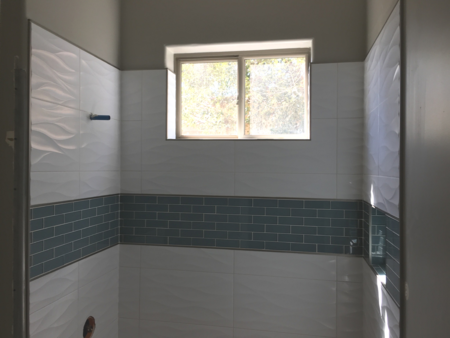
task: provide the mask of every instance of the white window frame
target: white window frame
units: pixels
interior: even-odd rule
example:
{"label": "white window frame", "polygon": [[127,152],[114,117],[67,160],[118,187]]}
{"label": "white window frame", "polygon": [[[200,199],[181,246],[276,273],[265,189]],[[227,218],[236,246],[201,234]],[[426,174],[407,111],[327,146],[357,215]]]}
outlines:
{"label": "white window frame", "polygon": [[[251,52],[221,53],[211,53],[191,54],[185,55],[181,54],[175,55],[176,93],[176,139],[189,140],[224,140],[228,139],[237,140],[310,140],[311,135],[310,112],[310,56],[311,52],[310,49],[296,49],[294,50],[275,50]],[[245,60],[256,58],[279,58],[281,57],[285,58],[294,57],[305,57],[305,67],[306,71],[305,82],[305,98],[306,116],[305,120],[306,132],[302,134],[255,135],[245,135],[245,100],[243,99],[245,96]],[[222,61],[236,61],[238,66],[238,135],[234,136],[220,135],[181,135],[182,121],[182,109],[181,88],[182,78],[181,65],[184,63],[192,63],[219,62]]]}

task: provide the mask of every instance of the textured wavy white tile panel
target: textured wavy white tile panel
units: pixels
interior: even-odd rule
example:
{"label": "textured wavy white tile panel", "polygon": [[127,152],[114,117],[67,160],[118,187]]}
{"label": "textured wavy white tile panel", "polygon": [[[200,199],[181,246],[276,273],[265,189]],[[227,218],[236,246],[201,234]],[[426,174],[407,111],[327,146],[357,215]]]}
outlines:
{"label": "textured wavy white tile panel", "polygon": [[363,265],[365,262],[363,258],[359,257],[351,257],[337,256],[337,280],[344,282],[350,282],[363,283]]}
{"label": "textured wavy white tile panel", "polygon": [[162,322],[152,321],[140,321],[140,338],[154,337],[155,338],[233,338],[233,328],[209,326],[196,325],[181,323]]}
{"label": "textured wavy white tile panel", "polygon": [[[152,70],[148,71],[143,71],[142,98],[143,120],[151,120],[153,115],[160,116],[166,118],[167,102],[167,70]],[[165,133],[165,127],[164,130]]]}
{"label": "textured wavy white tile panel", "polygon": [[337,93],[338,75],[337,64],[333,63],[334,64],[311,64],[311,119],[322,118],[337,118]]}
{"label": "textured wavy white tile panel", "polygon": [[338,118],[358,118],[363,117],[364,109],[364,62],[356,62],[352,63],[338,63]]}
{"label": "textured wavy white tile panel", "polygon": [[78,293],[77,289],[71,293],[61,298],[55,302],[35,312],[30,315],[30,338],[36,338],[61,337],[72,337],[78,329],[79,331],[81,326],[77,326]]}
{"label": "textured wavy white tile panel", "polygon": [[337,338],[361,338],[363,335],[363,283],[339,282],[337,284]]}
{"label": "textured wavy white tile panel", "polygon": [[80,170],[85,171],[114,170],[120,170],[120,124],[118,120],[102,121],[91,121],[89,118],[87,113],[81,111],[80,122],[80,131],[81,135]]}
{"label": "textured wavy white tile panel", "polygon": [[119,246],[117,245],[113,247],[96,254],[84,259],[79,262],[79,286],[81,287],[95,280],[109,272],[118,268],[119,260]]}
{"label": "textured wavy white tile panel", "polygon": [[79,92],[80,80],[79,76],[80,50],[75,46],[32,23],[31,30],[31,97],[37,98],[77,109],[79,108]]}
{"label": "textured wavy white tile panel", "polygon": [[357,175],[362,173],[363,167],[362,165],[363,151],[364,123],[363,118],[347,118],[347,119],[338,119],[338,151],[337,158],[338,166],[337,166],[339,174],[350,174]]}
{"label": "textured wavy white tile panel", "polygon": [[31,172],[30,175],[31,179],[30,186],[30,193],[31,205],[33,205],[71,200],[76,199],[80,197],[79,190],[79,184],[80,176],[78,172]]}
{"label": "textured wavy white tile panel", "polygon": [[[156,142],[162,143],[161,142],[166,140],[166,116],[162,114],[148,114],[145,120],[141,121],[142,123],[141,132],[142,136],[143,148],[149,143]],[[177,142],[183,142],[182,140]]]}
{"label": "textured wavy white tile panel", "polygon": [[142,175],[140,171],[121,171],[120,176],[121,181],[120,190],[121,193],[141,193],[142,188],[141,181],[141,175]]}
{"label": "textured wavy white tile panel", "polygon": [[384,288],[382,288],[383,299],[382,300],[382,313],[383,311],[385,321],[389,330],[389,338],[400,338],[400,310],[393,300]]}
{"label": "textured wavy white tile panel", "polygon": [[337,175],[337,199],[360,199],[362,194],[361,193],[362,188],[363,184],[363,175]]}
{"label": "textured wavy white tile panel", "polygon": [[380,176],[399,177],[400,135],[400,104],[398,99],[396,100],[385,100],[380,106],[379,110],[380,114],[379,119],[380,126],[379,127],[380,138],[379,159],[379,172]]}
{"label": "textured wavy white tile panel", "polygon": [[140,268],[120,267],[119,274],[119,318],[130,318],[139,319],[140,286]]}
{"label": "textured wavy white tile panel", "polygon": [[31,166],[31,171],[79,171],[80,146],[80,129],[79,120],[80,112],[74,109],[35,99],[31,99],[31,107],[30,111],[31,121],[31,152],[30,156]]}
{"label": "textured wavy white tile panel", "polygon": [[282,197],[315,198],[336,198],[336,175],[320,174],[284,174],[262,173],[235,173],[235,195],[240,196]]}
{"label": "textured wavy white tile panel", "polygon": [[320,119],[312,121],[311,141],[269,141],[247,142],[237,142],[235,147],[236,157],[235,171],[239,173],[253,173],[264,172],[268,173],[323,174],[336,173],[336,151],[337,129],[337,119]]}
{"label": "textured wavy white tile panel", "polygon": [[364,90],[365,100],[365,112],[368,113],[372,111],[378,107],[379,101],[379,87],[380,55],[381,51],[378,39],[374,44],[366,59],[365,64]]}
{"label": "textured wavy white tile panel", "polygon": [[277,332],[263,331],[254,330],[234,329],[234,338],[321,338],[324,336],[320,336],[314,335],[315,336],[305,335],[293,334]]}
{"label": "textured wavy white tile panel", "polygon": [[79,288],[78,315],[78,322],[77,329],[82,328],[84,323],[89,316],[94,316],[96,323],[95,338],[118,338],[118,300],[119,280],[118,267],[91,282]]}
{"label": "textured wavy white tile panel", "polygon": [[219,141],[209,142],[200,141],[196,142],[182,141],[168,141],[162,139],[147,141],[147,137],[143,137],[142,148],[142,170],[147,171],[174,171],[197,172],[233,172],[234,168],[234,141]]}
{"label": "textured wavy white tile panel", "polygon": [[379,151],[379,119],[378,108],[366,115],[364,122],[364,132],[365,130],[364,139],[364,173],[370,175],[378,175],[379,171],[378,170],[379,165],[378,161]]}
{"label": "textured wavy white tile panel", "polygon": [[31,314],[44,307],[56,301],[62,297],[78,289],[78,263],[74,263],[63,268],[44,276],[30,282],[30,314]]}
{"label": "textured wavy white tile panel", "polygon": [[120,74],[121,102],[121,120],[142,120],[142,71],[121,71]]}
{"label": "textured wavy white tile panel", "polygon": [[363,194],[362,198],[366,201],[373,205],[375,205],[379,194],[378,189],[379,191],[378,182],[378,176],[374,176],[366,175],[363,178]]}
{"label": "textured wavy white tile panel", "polygon": [[233,263],[234,251],[227,250],[192,248],[162,247],[154,246],[142,246],[141,251],[141,267],[144,268],[170,270],[224,273],[233,273]]}
{"label": "textured wavy white tile panel", "polygon": [[364,278],[363,294],[364,318],[363,323],[364,333],[364,337],[375,338],[385,338],[384,331],[384,327],[385,325],[381,315],[381,305],[382,299],[381,290],[382,286],[377,281],[375,274],[367,264],[364,264],[363,270]]}
{"label": "textured wavy white tile panel", "polygon": [[399,178],[383,177],[378,177],[377,181],[379,187],[377,191],[378,193],[376,200],[375,206],[382,210],[387,212],[395,217],[399,218]]}
{"label": "textured wavy white tile panel", "polygon": [[80,51],[81,63],[80,86],[80,109],[86,112],[101,115],[110,115],[112,119],[120,119],[120,71],[94,56],[83,51]]}
{"label": "textured wavy white tile panel", "polygon": [[323,280],[336,281],[336,257],[327,255],[292,254],[288,253],[260,252],[254,251],[235,251],[235,273],[247,275],[272,276]]}
{"label": "textured wavy white tile panel", "polygon": [[142,156],[141,145],[141,121],[121,121],[120,125],[121,133],[120,147],[121,151],[121,170],[136,171],[141,171],[141,160]]}
{"label": "textured wavy white tile panel", "polygon": [[92,172],[80,172],[80,198],[84,198],[100,196],[107,195],[116,194],[120,192],[120,171],[94,171]]}
{"label": "textured wavy white tile panel", "polygon": [[238,328],[321,336],[328,337],[335,337],[336,331],[336,282],[263,276],[235,275],[234,280],[234,327]]}
{"label": "textured wavy white tile panel", "polygon": [[187,271],[177,271],[163,270],[141,269],[141,291],[140,314],[141,319],[146,319],[159,321],[228,327],[232,327],[233,321],[233,275],[229,274],[208,273]]}
{"label": "textured wavy white tile panel", "polygon": [[141,267],[141,258],[140,260],[141,254],[141,246],[137,245],[132,245],[120,244],[119,247],[119,263],[121,267],[133,267],[137,268]]}
{"label": "textured wavy white tile panel", "polygon": [[234,195],[234,173],[198,172],[147,172],[142,172],[142,193],[159,194],[209,195],[224,196]]}
{"label": "textured wavy white tile panel", "polygon": [[119,338],[138,338],[139,336],[139,319],[119,318],[118,324]]}

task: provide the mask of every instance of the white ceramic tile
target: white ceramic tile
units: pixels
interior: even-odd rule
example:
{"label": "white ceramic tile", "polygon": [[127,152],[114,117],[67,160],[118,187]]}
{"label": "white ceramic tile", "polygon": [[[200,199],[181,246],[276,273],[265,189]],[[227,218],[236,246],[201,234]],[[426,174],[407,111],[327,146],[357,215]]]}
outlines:
{"label": "white ceramic tile", "polygon": [[229,274],[205,273],[201,272],[161,270],[141,269],[141,292],[140,313],[141,319],[152,319],[150,320],[228,327],[232,327],[233,305],[233,276]]}
{"label": "white ceramic tile", "polygon": [[233,273],[233,258],[234,252],[230,250],[192,248],[147,246],[143,246],[141,250],[141,267],[145,268],[171,270],[190,271],[224,273]]}
{"label": "white ceramic tile", "polygon": [[399,177],[400,136],[400,104],[399,100],[386,100],[380,105],[379,112],[380,112],[379,119],[380,126],[379,127],[380,138],[379,159],[379,172],[380,176]]}
{"label": "white ceramic tile", "polygon": [[140,286],[140,268],[123,267],[119,267],[119,318],[130,318],[139,319]]}
{"label": "white ceramic tile", "polygon": [[366,175],[363,178],[363,194],[362,198],[366,201],[372,205],[376,205],[377,200],[379,196],[378,176],[374,176]]}
{"label": "white ceramic tile", "polygon": [[[336,157],[337,123],[337,119],[321,119],[317,120],[313,120],[311,126],[311,141],[274,141],[240,142],[236,142],[236,161],[235,170],[239,173],[253,173],[264,172],[268,173],[325,174],[336,172]],[[215,156],[219,157],[220,153]]]}
{"label": "white ceramic tile", "polygon": [[377,196],[375,206],[387,212],[395,217],[399,217],[399,178],[383,177],[378,177],[378,181],[379,189],[378,188],[379,195]]}
{"label": "white ceramic tile", "polygon": [[151,135],[145,135],[143,127],[142,134],[142,170],[147,171],[162,171],[209,172],[232,172],[234,168],[234,141],[215,141],[211,142],[205,141],[192,142],[188,141],[167,141],[164,139],[154,140],[156,139],[148,139]]}
{"label": "white ceramic tile", "polygon": [[81,112],[80,121],[81,142],[80,163],[80,171],[87,171],[112,170],[120,170],[120,124],[118,120],[100,121],[91,121],[87,113],[85,112]]}
{"label": "white ceramic tile", "polygon": [[141,159],[142,155],[141,146],[141,121],[121,121],[120,127],[121,129],[121,138],[120,142],[121,156],[121,170],[134,171],[141,171]]}
{"label": "white ceramic tile", "polygon": [[389,331],[389,338],[400,338],[400,310],[393,300],[384,288],[382,288],[382,293],[383,297],[382,302],[382,310],[384,318],[385,323],[385,327],[387,327]]}
{"label": "white ceramic tile", "polygon": [[139,337],[139,319],[119,318],[118,327],[119,325],[118,331],[119,329],[119,338],[127,338],[131,337],[135,338]]}
{"label": "white ceramic tile", "polygon": [[115,194],[120,192],[120,171],[94,171],[92,172],[80,172],[80,198],[84,198]]}
{"label": "white ceramic tile", "polygon": [[297,278],[336,281],[336,257],[329,255],[319,255],[299,254],[251,251],[235,251],[235,273],[238,274],[267,276],[290,277]]}
{"label": "white ceramic tile", "polygon": [[80,146],[79,133],[79,111],[74,109],[35,99],[31,99],[31,107],[30,111],[31,121],[31,152],[30,156],[31,166],[31,171],[79,171]]}
{"label": "white ceramic tile", "polygon": [[140,260],[141,262],[141,246],[137,245],[132,245],[120,244],[119,247],[120,263],[119,263],[121,267],[132,267],[139,268],[141,265]]}
{"label": "white ceramic tile", "polygon": [[141,193],[141,187],[142,189],[141,180],[141,172],[139,171],[121,171],[121,182],[120,189],[121,193]]}
{"label": "white ceramic tile", "polygon": [[79,90],[80,82],[79,73],[80,53],[79,49],[66,41],[56,36],[36,25],[32,23],[31,30],[31,97],[37,98],[73,108],[79,108]]}
{"label": "white ceramic tile", "polygon": [[364,321],[363,319],[364,337],[373,338],[384,337],[384,322],[381,314],[382,298],[381,283],[377,281],[377,278],[371,269],[368,264],[364,264],[363,267],[364,282],[363,291]]}
{"label": "white ceramic tile", "polygon": [[359,257],[353,257],[337,256],[337,280],[344,282],[354,282],[363,283],[363,264],[366,264],[363,258]]}
{"label": "white ceramic tile", "polygon": [[364,108],[364,62],[355,62],[351,63],[338,63],[338,118],[357,118],[363,116]]}
{"label": "white ceramic tile", "polygon": [[338,77],[337,64],[311,64],[311,119],[324,118],[337,118],[337,91]]}
{"label": "white ceramic tile", "polygon": [[196,325],[181,323],[162,322],[152,321],[140,321],[140,338],[154,337],[155,338],[233,338],[233,328],[209,326]]}
{"label": "white ceramic tile", "polygon": [[337,284],[337,338],[361,338],[363,335],[363,283],[339,282]]}
{"label": "white ceramic tile", "polygon": [[120,74],[121,102],[121,120],[142,120],[142,71],[121,71]]}
{"label": "white ceramic tile", "polygon": [[74,291],[78,289],[78,263],[74,263],[72,264],[41,277],[30,282],[29,289],[30,287],[30,314],[31,314],[52,303]]}
{"label": "white ceramic tile", "polygon": [[234,175],[233,173],[200,172],[142,172],[142,193],[159,194],[173,194],[196,195],[206,195],[227,196],[234,195],[233,179]]}
{"label": "white ceramic tile", "polygon": [[[151,120],[153,115],[160,116],[166,118],[167,102],[167,70],[151,70],[149,71],[143,71],[142,98],[142,107],[143,111],[142,120]],[[165,127],[164,130],[165,133]]]}
{"label": "white ceramic tile", "polygon": [[30,338],[71,337],[76,331],[80,330],[80,326],[77,326],[78,293],[76,289],[75,291],[61,298],[55,302],[35,312],[30,315]]}
{"label": "white ceramic tile", "polygon": [[119,70],[111,66],[105,62],[83,51],[80,52],[81,60],[80,89],[80,109],[86,112],[101,115],[110,115],[112,119],[119,119],[120,103],[120,74]]}
{"label": "white ceramic tile", "polygon": [[315,336],[284,333],[276,332],[263,331],[251,330],[238,329],[234,329],[234,338],[322,338],[321,336],[313,335]]}
{"label": "white ceramic tile", "polygon": [[364,100],[366,113],[373,111],[378,106],[379,102],[379,79],[380,59],[380,55],[381,51],[379,41],[376,41],[373,46],[365,62],[364,92],[365,98]]}
{"label": "white ceramic tile", "polygon": [[31,172],[30,192],[31,204],[32,205],[57,202],[71,200],[79,198],[79,172]]}
{"label": "white ceramic tile", "polygon": [[94,316],[96,323],[95,338],[118,338],[118,285],[119,281],[118,268],[112,270],[80,288],[79,291],[78,325],[77,329],[79,330],[89,316]]}
{"label": "white ceramic tile", "polygon": [[337,199],[361,199],[362,194],[361,190],[363,186],[363,175],[337,175]]}
{"label": "white ceramic tile", "polygon": [[361,118],[338,119],[338,152],[337,156],[338,160],[338,174],[350,174],[357,175],[362,173],[363,147],[364,125],[364,120]]}
{"label": "white ceramic tile", "polygon": [[[146,114],[146,119],[142,121],[141,129],[142,139],[142,148],[146,150],[146,144],[151,143],[156,141],[159,144],[166,140],[166,118],[165,114],[158,113]],[[176,141],[179,142],[184,142],[182,141]]]}
{"label": "white ceramic tile", "polygon": [[315,198],[336,198],[336,175],[320,174],[283,174],[261,173],[235,173],[235,195],[240,196],[282,197]]}
{"label": "white ceramic tile", "polygon": [[84,259],[79,262],[79,286],[81,287],[118,268],[119,260],[119,247],[117,245],[113,247],[103,251]]}
{"label": "white ceramic tile", "polygon": [[329,337],[335,337],[336,331],[336,282],[263,276],[235,275],[234,280],[234,327],[238,328],[322,336]]}
{"label": "white ceramic tile", "polygon": [[364,137],[364,170],[365,174],[372,175],[378,175],[378,171],[379,141],[379,119],[378,108],[366,116],[364,123],[365,123],[364,128],[365,132]]}

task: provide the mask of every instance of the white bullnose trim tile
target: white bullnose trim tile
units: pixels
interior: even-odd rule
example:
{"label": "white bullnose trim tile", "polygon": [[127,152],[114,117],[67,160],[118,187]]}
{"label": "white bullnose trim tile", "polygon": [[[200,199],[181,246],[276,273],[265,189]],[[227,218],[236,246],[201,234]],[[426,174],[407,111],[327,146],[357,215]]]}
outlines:
{"label": "white bullnose trim tile", "polygon": [[76,199],[80,197],[79,189],[80,177],[79,172],[31,172],[30,175],[31,179],[30,186],[30,204],[33,205],[58,202],[72,200]]}
{"label": "white bullnose trim tile", "polygon": [[235,251],[235,265],[234,270],[235,274],[264,276],[285,277],[336,281],[336,257],[327,255],[316,255],[300,254],[282,253],[268,252],[246,251]]}
{"label": "white bullnose trim tile", "polygon": [[338,87],[338,67],[336,63],[330,64],[311,64],[311,119],[326,118],[337,118],[337,109],[338,103],[337,99]]}
{"label": "white bullnose trim tile", "polygon": [[140,333],[139,338],[157,337],[160,338],[233,338],[233,328],[211,326],[197,325],[181,323],[150,321],[140,321]]}

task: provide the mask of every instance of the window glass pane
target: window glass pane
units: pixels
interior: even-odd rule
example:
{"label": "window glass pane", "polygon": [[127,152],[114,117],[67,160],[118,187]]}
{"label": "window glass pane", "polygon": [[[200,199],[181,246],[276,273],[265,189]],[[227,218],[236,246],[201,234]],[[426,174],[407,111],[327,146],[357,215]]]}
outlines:
{"label": "window glass pane", "polygon": [[185,63],[181,64],[182,70],[181,96],[182,122],[181,131],[182,135],[199,135],[228,136],[237,135],[237,125],[238,107],[237,103],[238,85],[238,70],[236,61],[223,61],[221,62]]}
{"label": "window glass pane", "polygon": [[307,123],[305,79],[306,74],[305,61],[305,57],[291,57],[287,58],[258,58],[245,60],[245,135],[305,134]]}

